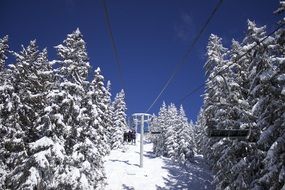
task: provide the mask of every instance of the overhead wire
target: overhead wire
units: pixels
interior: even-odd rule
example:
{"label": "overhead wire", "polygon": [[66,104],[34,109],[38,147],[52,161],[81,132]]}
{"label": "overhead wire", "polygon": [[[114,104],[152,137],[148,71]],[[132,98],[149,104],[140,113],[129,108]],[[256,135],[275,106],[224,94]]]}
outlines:
{"label": "overhead wire", "polygon": [[114,54],[114,58],[118,68],[119,80],[123,89],[124,89],[125,85],[123,75],[122,67],[119,56],[118,49],[116,45],[114,35],[113,33],[111,24],[110,19],[108,8],[106,2],[106,0],[101,0],[103,7],[104,15],[104,19],[107,31],[111,42],[113,54]]}
{"label": "overhead wire", "polygon": [[[231,66],[234,64],[246,55],[252,51],[250,50],[252,50],[262,43],[277,31],[285,25],[285,23],[284,23],[280,25],[260,41],[253,46],[244,53],[237,57],[235,61],[234,61],[230,64],[229,64],[224,68],[212,76],[211,79],[215,78],[216,77],[226,70]],[[189,97],[195,93],[199,90],[204,86],[204,83],[201,83],[200,85],[195,88],[182,98],[179,100],[180,104],[186,100]]]}
{"label": "overhead wire", "polygon": [[166,82],[157,96],[150,106],[148,108],[146,111],[147,114],[155,104],[166,89],[174,78],[183,65],[186,63],[189,54],[192,52],[193,48],[199,40],[203,33],[215,14],[223,3],[223,0],[219,0],[219,2],[217,3],[212,11],[204,24],[196,36],[193,40],[189,47],[187,52],[184,55],[181,60],[177,63],[173,72]]}

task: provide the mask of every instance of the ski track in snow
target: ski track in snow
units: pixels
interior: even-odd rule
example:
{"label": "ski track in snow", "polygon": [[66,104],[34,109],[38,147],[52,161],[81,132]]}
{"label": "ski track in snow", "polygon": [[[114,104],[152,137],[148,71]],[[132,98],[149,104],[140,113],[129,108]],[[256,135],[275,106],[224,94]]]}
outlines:
{"label": "ski track in snow", "polygon": [[207,189],[211,190],[215,187],[211,185],[212,177],[212,173],[206,168],[202,158],[196,155],[195,161],[182,166],[176,163],[173,163],[170,159],[163,157],[155,157],[152,151],[152,143],[144,142],[144,153],[143,168],[139,168],[140,158],[140,150],[139,141],[137,141],[136,145],[124,145],[124,148],[111,151],[111,154],[105,158],[105,167],[107,179],[107,183],[106,190],[178,190],[198,190]]}

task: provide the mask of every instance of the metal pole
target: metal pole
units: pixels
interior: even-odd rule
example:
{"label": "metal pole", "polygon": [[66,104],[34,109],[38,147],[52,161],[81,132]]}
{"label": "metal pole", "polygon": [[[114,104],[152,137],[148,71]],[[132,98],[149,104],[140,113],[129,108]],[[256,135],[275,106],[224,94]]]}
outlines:
{"label": "metal pole", "polygon": [[135,128],[136,134],[138,132],[137,128],[138,126],[138,122],[137,117],[134,119],[135,123]]}
{"label": "metal pole", "polygon": [[144,115],[142,115],[141,118],[141,128],[140,143],[140,166],[142,169],[143,165],[143,141],[144,127]]}
{"label": "metal pole", "polygon": [[136,116],[134,122],[135,120],[135,136],[136,134],[135,139],[135,146],[136,144],[136,140],[138,129],[137,130],[138,125],[138,121]]}

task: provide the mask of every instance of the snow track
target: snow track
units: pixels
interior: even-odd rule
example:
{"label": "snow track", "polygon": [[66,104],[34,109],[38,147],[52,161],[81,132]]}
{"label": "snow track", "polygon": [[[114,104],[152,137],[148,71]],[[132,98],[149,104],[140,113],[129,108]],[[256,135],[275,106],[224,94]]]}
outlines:
{"label": "snow track", "polygon": [[142,190],[169,189],[174,190],[191,189],[195,190],[210,189],[214,189],[213,185],[211,185],[212,177],[211,173],[204,167],[202,167],[203,163],[203,159],[199,157],[196,158],[194,163],[181,166],[181,165],[174,163],[169,159],[164,157],[155,157],[152,152],[152,143],[145,142],[144,147],[144,168],[139,168],[139,142],[135,145],[124,145],[124,149],[113,150],[110,155],[106,157],[105,166],[107,178],[107,183],[106,190],[118,190],[122,189],[131,190]]}

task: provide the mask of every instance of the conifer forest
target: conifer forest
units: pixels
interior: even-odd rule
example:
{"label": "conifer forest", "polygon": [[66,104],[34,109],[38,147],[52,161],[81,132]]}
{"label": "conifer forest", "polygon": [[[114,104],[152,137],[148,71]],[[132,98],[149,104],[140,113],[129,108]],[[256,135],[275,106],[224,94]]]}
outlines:
{"label": "conifer forest", "polygon": [[[222,37],[210,33],[206,47],[206,57],[203,65],[205,77],[201,108],[196,118],[190,119],[186,111],[188,105],[175,102],[161,100],[161,105],[157,113],[149,113],[151,120],[147,120],[148,128],[143,124],[144,135],[140,131],[139,121],[126,112],[129,104],[127,103],[128,89],[122,89],[115,93],[111,86],[119,81],[110,81],[104,75],[104,70],[90,60],[84,33],[77,27],[52,48],[56,53],[56,58],[50,58],[47,48],[42,49],[37,43],[42,39],[32,40],[26,45],[19,44],[20,50],[10,49],[10,34],[0,36],[0,190],[78,190],[109,189],[113,190],[126,189],[168,189],[172,190],[179,189],[256,190],[285,190],[285,16],[285,1],[280,1],[279,5],[273,13],[281,19],[271,28],[249,19],[244,21],[245,29],[242,38],[225,43]],[[145,147],[143,154],[145,165],[138,165],[140,145]],[[136,136],[131,141],[124,138],[129,131],[137,131]],[[247,135],[239,135],[242,130]]]}

